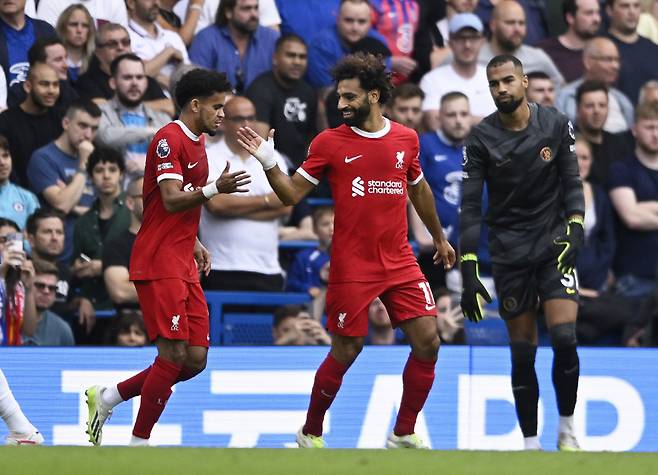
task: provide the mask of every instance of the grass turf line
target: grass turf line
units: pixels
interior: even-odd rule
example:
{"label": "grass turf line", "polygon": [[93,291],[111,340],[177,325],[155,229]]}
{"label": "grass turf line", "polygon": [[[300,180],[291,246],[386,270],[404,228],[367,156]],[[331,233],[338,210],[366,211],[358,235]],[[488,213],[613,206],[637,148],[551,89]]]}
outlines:
{"label": "grass turf line", "polygon": [[348,474],[353,475],[380,475],[384,474],[417,475],[430,474],[471,475],[478,474],[497,475],[538,475],[549,474],[606,475],[611,474],[655,475],[658,471],[658,455],[650,453],[582,453],[530,452],[426,451],[404,450],[320,450],[264,449],[140,448],[108,447],[110,448],[59,447],[0,447],[0,473],[10,475],[73,474],[100,475],[163,474],[198,475],[207,473],[214,475],[232,474],[241,475],[299,474],[320,475]]}

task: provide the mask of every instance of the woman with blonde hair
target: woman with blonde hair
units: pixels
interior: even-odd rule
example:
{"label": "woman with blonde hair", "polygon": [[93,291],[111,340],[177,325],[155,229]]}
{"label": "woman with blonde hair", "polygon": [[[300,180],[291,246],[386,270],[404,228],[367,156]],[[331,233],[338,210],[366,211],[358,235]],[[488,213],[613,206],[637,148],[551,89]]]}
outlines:
{"label": "woman with blonde hair", "polygon": [[78,76],[86,71],[90,60],[95,48],[95,30],[94,21],[86,6],[79,4],[72,4],[62,11],[57,21],[56,30],[64,45],[67,51],[67,61],[69,77],[74,83],[77,80]]}

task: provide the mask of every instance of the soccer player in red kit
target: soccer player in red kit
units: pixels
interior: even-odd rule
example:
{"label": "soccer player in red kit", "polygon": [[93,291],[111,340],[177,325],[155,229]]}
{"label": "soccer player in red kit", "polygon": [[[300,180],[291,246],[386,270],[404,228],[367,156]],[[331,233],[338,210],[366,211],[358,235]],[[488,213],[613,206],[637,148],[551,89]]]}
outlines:
{"label": "soccer player in red kit", "polygon": [[445,238],[435,208],[433,196],[419,166],[419,144],[416,132],[382,116],[381,108],[389,99],[391,90],[390,77],[380,59],[372,55],[361,53],[345,57],[333,70],[339,98],[338,107],[346,124],[322,132],[312,141],[306,160],[291,178],[282,172],[273,157],[273,129],[266,142],[247,126],[239,131],[242,146],[260,161],[277,196],[287,205],[297,204],[325,175],[329,179],[335,208],[335,219],[329,282],[326,299],[327,323],[332,336],[331,351],[317,371],[305,425],[296,433],[299,447],[324,447],[322,428],[324,416],[340,388],[343,376],[361,351],[368,328],[368,306],[377,296],[387,307],[393,327],[401,327],[410,342],[412,350],[403,373],[403,395],[395,426],[387,441],[387,447],[426,448],[414,430],[417,416],[424,404],[432,385],[439,344],[436,323],[436,310],[430,288],[418,265],[407,240],[407,195],[432,235],[437,249],[434,260],[448,268],[454,264],[455,253]]}
{"label": "soccer player in red kit", "polygon": [[149,338],[157,347],[158,355],[150,367],[125,381],[110,387],[93,386],[86,391],[89,416],[87,427],[90,442],[98,446],[101,442],[103,425],[117,403],[142,395],[130,445],[147,445],[153,427],[158,420],[171,393],[171,388],[175,383],[192,378],[205,368],[209,341],[209,319],[207,305],[199,281],[199,271],[208,273],[210,269],[210,255],[197,238],[201,205],[219,193],[245,192],[244,186],[251,181],[244,171],[229,173],[229,165],[217,180],[207,184],[208,166],[203,133],[215,134],[224,116],[223,109],[227,93],[232,89],[224,74],[198,68],[184,75],[175,89],[175,98],[181,110],[180,119],[166,125],[155,134],[147,153],[143,189],[144,210],[142,223],[131,253],[130,278],[135,284]]}

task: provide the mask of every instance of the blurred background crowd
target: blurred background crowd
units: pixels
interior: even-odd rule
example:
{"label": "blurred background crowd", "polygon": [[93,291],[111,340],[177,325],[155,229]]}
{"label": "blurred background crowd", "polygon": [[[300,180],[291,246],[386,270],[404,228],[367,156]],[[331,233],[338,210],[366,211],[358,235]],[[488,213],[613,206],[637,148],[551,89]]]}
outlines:
{"label": "blurred background crowd", "polygon": [[[135,290],[127,275],[131,250],[142,219],[142,178],[148,144],[155,132],[177,116],[177,108],[172,99],[177,80],[191,69],[202,67],[225,72],[234,87],[220,135],[206,138],[211,180],[217,178],[229,162],[232,170],[246,169],[253,179],[247,194],[216,196],[203,207],[199,237],[212,254],[212,272],[202,283],[206,291],[296,292],[308,296],[308,304],[267,308],[266,336],[246,337],[237,344],[327,345],[330,339],[323,326],[325,290],[329,272],[334,212],[327,184],[321,183],[309,198],[293,208],[283,205],[272,191],[259,163],[237,144],[237,129],[247,124],[264,136],[274,127],[279,166],[292,174],[303,161],[310,141],[320,130],[341,124],[331,69],[339,59],[358,50],[380,55],[391,72],[395,91],[385,109],[388,117],[418,131],[421,146],[420,161],[448,239],[457,250],[463,142],[473,125],[496,110],[489,92],[484,66],[495,54],[512,53],[522,61],[529,80],[528,99],[568,114],[576,131],[575,150],[584,184],[586,203],[586,243],[577,263],[581,297],[577,331],[581,344],[641,346],[658,345],[658,295],[656,283],[658,263],[658,0],[0,0],[0,292],[3,344],[47,346],[93,344],[140,346],[148,344]],[[432,266],[432,239],[410,206],[409,235],[420,264],[435,292],[438,331],[444,343],[500,343],[496,303],[486,309],[489,325],[465,325],[459,307],[460,273]],[[370,304],[370,344],[401,344],[403,336],[391,328],[384,305],[378,298]],[[483,228],[479,267],[493,296],[486,232]],[[249,318],[251,307],[225,308]]]}

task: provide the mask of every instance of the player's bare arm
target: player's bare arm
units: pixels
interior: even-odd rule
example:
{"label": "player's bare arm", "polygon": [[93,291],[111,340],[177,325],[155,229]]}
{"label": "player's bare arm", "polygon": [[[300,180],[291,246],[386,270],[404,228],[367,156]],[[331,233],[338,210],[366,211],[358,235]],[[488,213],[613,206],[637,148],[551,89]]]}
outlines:
{"label": "player's bare arm", "polygon": [[415,185],[408,186],[408,195],[418,215],[432,236],[435,245],[437,249],[433,259],[436,266],[443,262],[444,268],[449,269],[454,265],[455,259],[455,251],[446,239],[439,219],[435,207],[435,201],[427,181],[423,178]]}
{"label": "player's bare arm", "polygon": [[194,255],[195,260],[197,264],[198,269],[206,276],[208,276],[211,269],[211,260],[209,252],[197,238],[195,242]]}
{"label": "player's bare arm", "polygon": [[182,189],[183,184],[181,180],[171,179],[162,180],[159,184],[161,194],[164,206],[167,211],[171,213],[188,210],[198,206],[208,201],[212,196],[222,193],[241,193],[249,191],[244,187],[251,182],[250,176],[243,170],[229,174],[229,164],[227,163],[226,167],[218,179],[213,183],[205,186],[216,187],[210,193],[203,189],[198,189],[192,192],[187,192]]}
{"label": "player's bare arm", "polygon": [[270,130],[267,141],[257,134],[254,130],[249,127],[241,127],[238,131],[239,141],[240,145],[252,155],[261,163],[272,188],[284,205],[289,206],[295,205],[300,201],[313,189],[314,185],[296,172],[291,178],[278,167],[274,158],[274,129]]}

